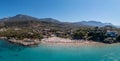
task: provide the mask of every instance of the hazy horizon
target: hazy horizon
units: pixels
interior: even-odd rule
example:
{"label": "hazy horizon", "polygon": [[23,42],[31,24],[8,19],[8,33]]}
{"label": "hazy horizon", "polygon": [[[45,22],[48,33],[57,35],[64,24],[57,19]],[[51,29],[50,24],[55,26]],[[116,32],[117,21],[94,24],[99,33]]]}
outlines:
{"label": "hazy horizon", "polygon": [[119,25],[120,15],[119,10],[120,12],[120,6],[119,8],[120,4],[119,5],[120,1],[120,0],[1,0],[0,3],[1,10],[0,11],[1,15],[0,13],[0,18],[2,18],[12,16],[19,14],[23,14],[28,15],[39,18],[53,18],[57,19],[61,21],[67,22],[71,22],[88,21],[97,21],[105,23],[111,23],[115,25]]}

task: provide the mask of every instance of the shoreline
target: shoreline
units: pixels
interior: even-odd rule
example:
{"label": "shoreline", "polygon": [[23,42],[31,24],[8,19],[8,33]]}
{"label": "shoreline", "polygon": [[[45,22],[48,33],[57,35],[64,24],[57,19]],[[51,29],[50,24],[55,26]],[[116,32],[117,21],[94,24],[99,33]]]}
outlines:
{"label": "shoreline", "polygon": [[43,44],[47,44],[56,45],[54,44],[61,45],[72,45],[81,46],[88,45],[86,46],[90,45],[94,45],[99,46],[106,45],[108,44],[97,42],[92,41],[78,40],[73,40],[69,39],[65,38],[67,39],[63,38],[55,37],[49,37],[51,38],[42,39],[41,42]]}
{"label": "shoreline", "polygon": [[95,46],[93,45],[98,46],[107,45],[109,44],[98,42],[97,42],[90,40],[92,41],[84,40],[72,40],[68,38],[52,37],[46,38],[40,39],[42,40],[36,39],[31,39],[25,38],[22,40],[11,39],[7,39],[7,37],[0,37],[0,39],[2,39],[6,40],[11,43],[16,44],[22,45],[25,46],[32,46],[42,44],[47,44],[56,45],[54,44],[59,45],[72,45],[79,46],[83,46],[87,45],[86,46],[92,45]]}
{"label": "shoreline", "polygon": [[17,44],[25,46],[32,46],[40,44],[42,42],[38,39],[33,39],[25,38],[21,40],[17,40],[13,38],[9,39],[6,37],[0,37],[1,40],[6,40],[8,42],[15,44]]}
{"label": "shoreline", "polygon": [[9,42],[22,45],[25,46],[32,46],[40,44],[40,41],[37,39],[26,39],[20,40],[12,39],[8,39],[8,43]]}

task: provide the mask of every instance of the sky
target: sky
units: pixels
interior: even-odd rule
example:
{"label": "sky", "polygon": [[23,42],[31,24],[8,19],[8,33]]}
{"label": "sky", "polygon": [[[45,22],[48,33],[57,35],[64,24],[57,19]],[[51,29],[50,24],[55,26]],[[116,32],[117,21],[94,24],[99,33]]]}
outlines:
{"label": "sky", "polygon": [[115,25],[120,25],[119,23],[120,21],[120,0],[0,0],[0,18],[12,16],[14,16],[18,14],[23,14],[28,15],[39,18],[52,18],[57,19],[61,21],[67,22],[71,22],[88,21],[99,21],[105,23],[109,23],[109,22]]}

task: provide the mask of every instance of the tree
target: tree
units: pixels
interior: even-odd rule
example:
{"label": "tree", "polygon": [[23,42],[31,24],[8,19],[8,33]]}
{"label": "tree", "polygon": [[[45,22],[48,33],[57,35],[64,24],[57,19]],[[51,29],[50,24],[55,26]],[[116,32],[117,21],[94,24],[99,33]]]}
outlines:
{"label": "tree", "polygon": [[108,37],[109,38],[105,38],[104,42],[106,43],[110,43],[110,44],[115,42],[116,40],[116,38]]}

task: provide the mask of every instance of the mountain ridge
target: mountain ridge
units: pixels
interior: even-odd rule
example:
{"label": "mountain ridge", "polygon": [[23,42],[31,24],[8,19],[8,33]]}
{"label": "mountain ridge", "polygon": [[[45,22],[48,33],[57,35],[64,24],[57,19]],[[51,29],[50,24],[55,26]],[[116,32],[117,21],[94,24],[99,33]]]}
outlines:
{"label": "mountain ridge", "polygon": [[92,26],[102,27],[108,25],[115,26],[111,23],[103,23],[99,21],[82,21],[78,22],[74,22],[77,24],[81,24],[85,25]]}
{"label": "mountain ridge", "polygon": [[108,25],[115,26],[113,24],[109,23],[104,23],[97,21],[87,21],[73,22],[62,22],[56,19],[52,18],[38,18],[27,15],[19,14],[18,15],[10,17],[0,19],[0,22],[12,22],[19,21],[17,22],[24,21],[31,21],[44,22],[50,23],[63,24],[68,24],[78,26],[92,26],[97,27],[95,26],[102,27]]}

